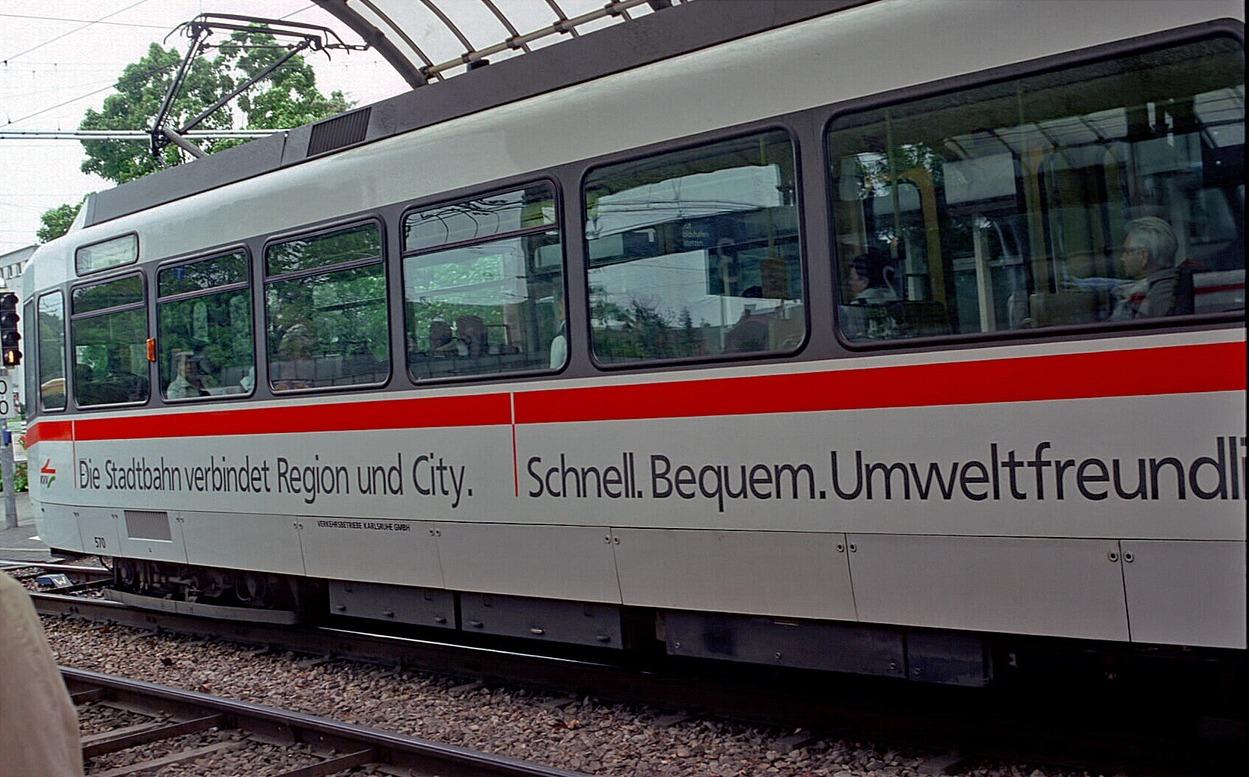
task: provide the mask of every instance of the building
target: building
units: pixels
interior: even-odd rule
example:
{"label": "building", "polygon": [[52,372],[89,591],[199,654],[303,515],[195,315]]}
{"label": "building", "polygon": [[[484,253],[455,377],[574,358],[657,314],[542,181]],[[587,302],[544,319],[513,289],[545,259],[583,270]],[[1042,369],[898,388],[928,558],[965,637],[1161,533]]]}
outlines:
{"label": "building", "polygon": [[0,288],[16,289],[16,281],[20,276],[26,263],[38,246],[32,245],[4,254],[0,254]]}

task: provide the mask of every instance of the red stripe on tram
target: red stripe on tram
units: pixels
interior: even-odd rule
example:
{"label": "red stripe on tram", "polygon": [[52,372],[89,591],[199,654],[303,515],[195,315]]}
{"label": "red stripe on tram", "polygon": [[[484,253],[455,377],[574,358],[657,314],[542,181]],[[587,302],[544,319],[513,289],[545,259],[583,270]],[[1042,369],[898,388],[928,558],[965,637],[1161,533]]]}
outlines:
{"label": "red stripe on tram", "polygon": [[900,407],[913,407],[1195,393],[1242,390],[1246,388],[1246,360],[1244,344],[1231,343],[908,366],[896,366],[827,372],[544,391],[516,395],[517,422],[521,424],[762,414]]}
{"label": "red stripe on tram", "polygon": [[506,425],[512,421],[508,394],[488,394],[467,396],[385,400],[282,407],[224,409],[202,412],[78,420],[74,421],[74,439],[80,441],[274,434]]}
{"label": "red stripe on tram", "polygon": [[66,420],[40,420],[28,428],[26,435],[26,446],[29,447],[40,441],[71,441],[73,437],[72,421]]}
{"label": "red stripe on tram", "polygon": [[1243,342],[1116,351],[731,378],[711,378],[663,383],[538,390],[453,397],[414,398],[281,407],[220,409],[201,412],[68,420],[39,420],[28,434],[28,444],[49,440],[110,440],[458,427],[723,416],[901,407],[943,406],[1074,399],[1242,391],[1246,389],[1246,352]]}

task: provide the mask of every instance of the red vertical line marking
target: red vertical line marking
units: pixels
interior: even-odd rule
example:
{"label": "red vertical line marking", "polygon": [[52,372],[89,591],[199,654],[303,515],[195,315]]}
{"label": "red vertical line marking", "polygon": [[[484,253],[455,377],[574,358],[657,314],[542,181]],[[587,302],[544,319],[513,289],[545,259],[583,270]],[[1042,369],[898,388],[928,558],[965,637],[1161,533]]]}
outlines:
{"label": "red vertical line marking", "polygon": [[76,420],[70,419],[71,450],[70,474],[72,484],[71,490],[76,490],[77,486],[77,454],[76,450],[77,440]]}
{"label": "red vertical line marking", "polygon": [[515,392],[509,392],[511,436],[512,440],[513,458],[514,492],[514,497],[519,498],[519,482],[518,453],[516,433],[517,424],[515,398]]}

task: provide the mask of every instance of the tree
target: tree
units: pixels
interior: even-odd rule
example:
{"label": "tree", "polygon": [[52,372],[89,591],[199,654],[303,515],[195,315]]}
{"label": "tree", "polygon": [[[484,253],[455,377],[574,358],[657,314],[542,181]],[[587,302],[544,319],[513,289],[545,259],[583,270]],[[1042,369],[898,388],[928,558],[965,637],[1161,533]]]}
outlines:
{"label": "tree", "polygon": [[[338,90],[327,97],[319,92],[311,65],[297,55],[239,97],[233,106],[221,107],[198,125],[197,129],[277,129],[302,125],[346,110],[352,106]],[[259,73],[282,56],[287,50],[266,32],[235,32],[220,46],[216,58],[197,57],[191,64],[181,87],[171,104],[167,120],[171,126],[182,126],[251,77]],[[180,53],[153,43],[145,57],[126,67],[116,85],[116,93],[106,98],[100,112],[89,108],[79,128],[85,130],[131,130],[151,127],[183,59]],[[83,140],[87,156],[81,169],[120,184],[186,161],[182,150],[172,145],[163,150],[160,164],[153,157],[146,142]],[[238,139],[215,139],[200,143],[207,154],[244,143]]]}
{"label": "tree", "polygon": [[77,216],[82,206],[82,201],[75,205],[65,204],[44,212],[41,216],[42,226],[36,231],[36,237],[40,243],[47,243],[67,233],[74,220]]}
{"label": "tree", "polygon": [[[294,57],[265,78],[269,88],[259,91],[254,88],[239,96],[239,106],[247,118],[247,127],[251,129],[280,129],[300,126],[344,112],[353,106],[339,90],[327,97],[321,94],[316,85],[315,72],[302,57]],[[221,59],[234,63],[237,70],[250,78],[268,68],[285,54],[285,49],[277,44],[273,36],[262,33],[236,33],[221,48]],[[231,89],[240,82],[237,78]]]}
{"label": "tree", "polygon": [[[248,129],[279,129],[304,125],[348,110],[352,105],[339,90],[326,97],[317,89],[314,69],[300,56],[296,56],[238,97],[235,108],[222,107],[198,125],[199,129],[229,129],[239,125]],[[191,63],[182,87],[172,103],[168,121],[179,127],[285,55],[287,49],[266,32],[235,32],[219,48],[218,56],[210,60],[201,56]],[[150,129],[182,61],[183,54],[153,43],[145,57],[126,67],[115,85],[116,93],[106,98],[100,111],[89,109],[79,127],[84,130],[121,130]],[[80,169],[120,184],[186,161],[183,152],[174,145],[164,149],[160,164],[152,157],[148,141],[95,140],[83,142],[87,157]],[[44,213],[36,237],[42,243],[64,236],[83,205],[63,204]],[[205,140],[200,146],[209,154],[246,142],[239,139]]]}

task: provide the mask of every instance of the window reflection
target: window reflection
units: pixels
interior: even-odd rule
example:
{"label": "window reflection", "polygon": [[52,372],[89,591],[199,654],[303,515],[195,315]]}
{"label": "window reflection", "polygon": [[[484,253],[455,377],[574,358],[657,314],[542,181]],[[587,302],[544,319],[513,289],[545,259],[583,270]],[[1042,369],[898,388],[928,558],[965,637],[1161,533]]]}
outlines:
{"label": "window reflection", "polygon": [[103,283],[75,288],[72,293],[73,307],[70,327],[71,331],[74,395],[79,406],[107,405],[147,401],[149,392],[149,370],[147,358],[147,312],[142,277],[135,275]]}
{"label": "window reflection", "polygon": [[37,330],[38,334],[38,366],[41,410],[64,410],[67,405],[66,384],[65,380],[66,346],[64,319],[64,295],[58,291],[43,295],[39,298]]}
{"label": "window reflection", "polygon": [[381,230],[377,223],[370,222],[266,246],[265,309],[269,380],[272,390],[279,392],[326,387],[379,384],[389,379],[389,329],[385,270],[381,249]]}
{"label": "window reflection", "polygon": [[[1233,40],[1212,40],[987,86],[838,118],[829,129],[842,334],[853,341],[977,333],[1244,310],[1243,55]],[[894,299],[863,300],[851,287],[854,261],[867,254],[886,256]],[[1145,234],[1173,236],[1173,251],[1151,236],[1147,266],[1135,267],[1122,256],[1124,249],[1142,248]]]}
{"label": "window reflection", "polygon": [[252,319],[252,295],[248,281],[247,256],[242,251],[164,268],[158,273],[157,350],[161,388],[165,399],[178,400],[251,393],[254,389],[255,371]]}
{"label": "window reflection", "polygon": [[796,349],[804,337],[803,282],[797,226],[793,147],[786,133],[773,132],[600,168],[587,176],[584,193],[587,218],[585,228],[590,264],[588,280],[594,358],[606,364]]}
{"label": "window reflection", "polygon": [[564,321],[564,260],[556,216],[555,193],[550,184],[544,184],[436,206],[409,213],[404,220],[405,247],[409,252],[404,261],[405,319],[408,342],[408,369],[414,379],[480,375],[563,367],[567,354]]}

